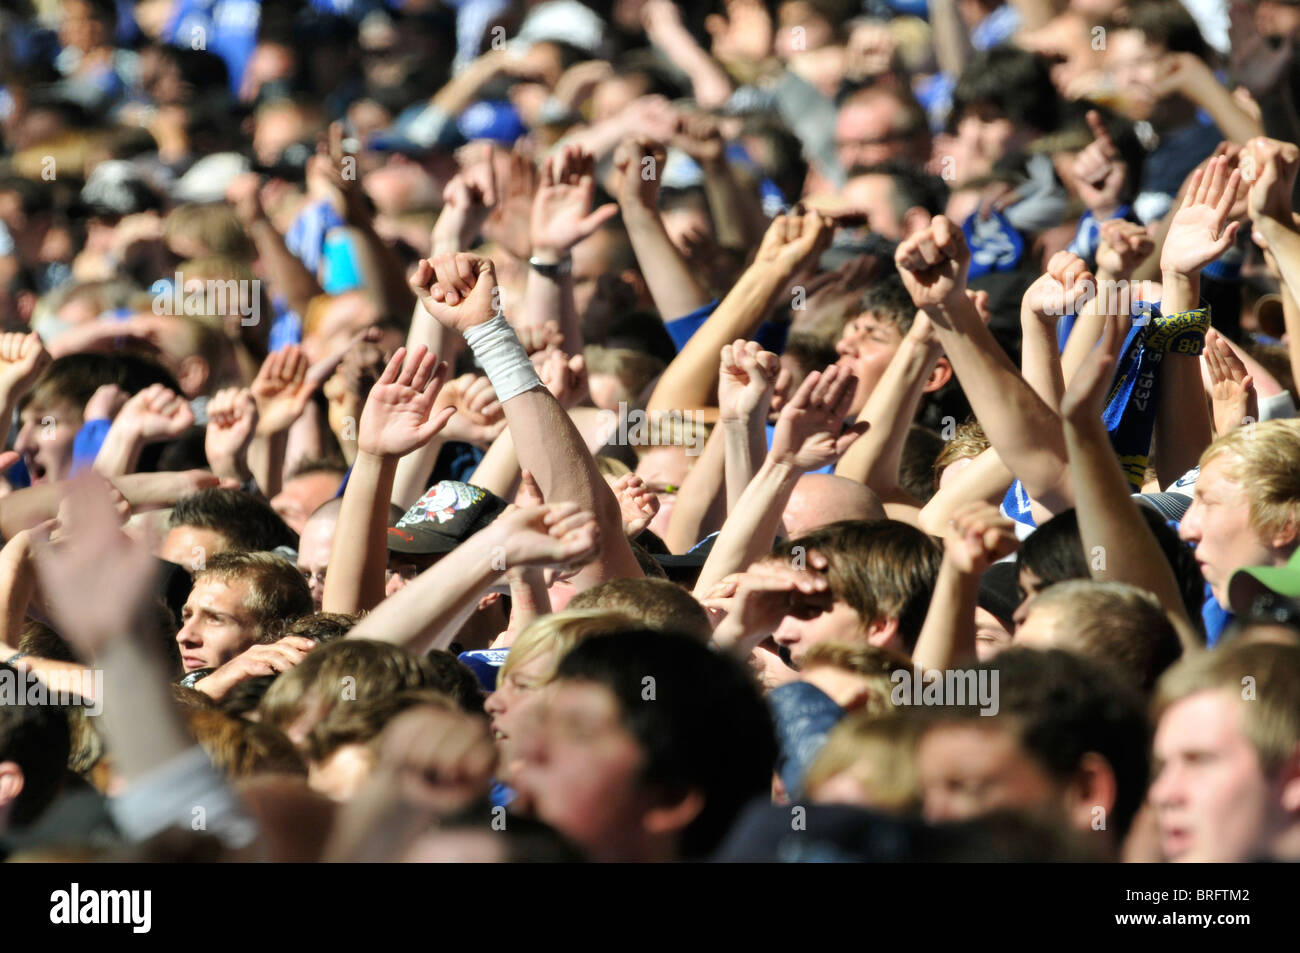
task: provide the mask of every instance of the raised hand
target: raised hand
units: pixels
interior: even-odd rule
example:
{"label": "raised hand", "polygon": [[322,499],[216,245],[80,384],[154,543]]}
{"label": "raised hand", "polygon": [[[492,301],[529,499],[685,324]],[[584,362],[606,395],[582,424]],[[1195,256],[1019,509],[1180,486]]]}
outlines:
{"label": "raised hand", "polygon": [[12,401],[25,394],[51,361],[51,357],[45,349],[39,336],[34,332],[26,334],[12,332],[0,334],[0,395]]}
{"label": "raised hand", "polygon": [[849,411],[858,379],[841,365],[832,365],[824,371],[813,371],[804,380],[792,398],[783,407],[776,423],[770,454],[774,462],[805,472],[818,469],[837,460],[866,429],[864,422],[847,431],[843,429],[844,420]]}
{"label": "raised hand", "polygon": [[895,254],[895,264],[915,304],[935,317],[937,312],[964,303],[964,293],[970,261],[970,253],[962,229],[943,216],[936,216],[929,226],[906,238],[898,247]]}
{"label": "raised hand", "polygon": [[503,550],[506,568],[525,566],[546,567],[562,570],[572,570],[588,563],[599,553],[600,540],[598,524],[593,512],[581,510],[575,502],[568,501],[527,507],[515,507],[502,514],[490,527]]}
{"label": "raised hand", "polygon": [[254,645],[225,663],[194,685],[196,689],[217,700],[222,700],[237,684],[250,679],[265,676],[274,676],[290,670],[306,658],[317,645],[314,640],[299,636],[287,636],[273,643]]}
{"label": "raised hand", "polygon": [[506,426],[504,411],[489,380],[485,376],[470,373],[448,382],[443,388],[438,399],[438,408],[451,407],[456,411],[447,426],[445,439],[469,443],[483,447],[490,446]]}
{"label": "raised hand", "polygon": [[1258,398],[1251,375],[1223,336],[1212,328],[1207,332],[1205,346],[1202,355],[1210,384],[1215,432],[1221,436],[1246,423],[1259,420]]}
{"label": "raised hand", "polygon": [[255,434],[258,418],[256,403],[250,390],[245,388],[224,388],[213,395],[207,406],[208,422],[205,435],[205,454],[215,473],[243,481],[251,475],[247,462],[247,452]]}
{"label": "raised hand", "polygon": [[494,267],[490,259],[463,253],[436,256],[420,262],[410,280],[410,285],[428,312],[445,327],[463,333],[470,328],[491,320],[499,311],[499,293]]}
{"label": "raised hand", "polygon": [[504,157],[505,169],[499,170],[496,187],[497,204],[489,216],[484,231],[485,236],[502,247],[517,259],[527,260],[531,253],[530,223],[538,182],[538,171],[532,159],[516,149]]}
{"label": "raised hand", "polygon": [[704,167],[715,165],[723,160],[726,145],[717,120],[710,116],[696,113],[685,113],[678,116],[677,130],[670,143]]}
{"label": "raised hand", "polygon": [[776,266],[785,276],[792,276],[817,259],[830,244],[836,225],[834,218],[816,210],[809,210],[800,214],[796,212],[775,217],[765,233],[756,254],[755,265]]}
{"label": "raised hand", "polygon": [[449,816],[459,813],[487,794],[497,762],[497,750],[488,734],[486,718],[472,716],[457,710],[420,705],[403,712],[392,720],[377,741],[378,758],[369,784],[373,787],[386,788],[406,803],[438,815]]}
{"label": "raised hand", "polygon": [[114,428],[120,427],[133,438],[143,443],[150,443],[179,438],[195,421],[194,414],[185,399],[162,384],[153,384],[128,399],[114,420]]}
{"label": "raised hand", "polygon": [[808,568],[797,569],[787,563],[769,560],[756,563],[732,582],[730,598],[721,595],[725,590],[718,587],[710,592],[709,600],[716,604],[721,596],[726,602],[726,615],[715,627],[714,642],[721,649],[746,653],[778,628],[786,615],[812,613],[829,610],[834,600],[823,570],[828,566],[823,555],[813,549],[808,554]]}
{"label": "raised hand", "polygon": [[559,350],[544,351],[544,357],[534,357],[534,362],[537,366],[538,373],[546,387],[564,408],[568,409],[578,404],[588,395],[588,381],[584,355],[580,354],[571,356]]}
{"label": "raised hand", "polygon": [[1026,291],[1022,299],[1022,313],[1031,314],[1041,320],[1054,323],[1059,316],[1076,314],[1079,308],[1096,294],[1096,283],[1082,258],[1067,251],[1059,251],[1049,260],[1046,272],[1038,277]]}
{"label": "raised hand", "polygon": [[619,503],[625,534],[628,539],[635,539],[650,525],[660,508],[660,503],[658,498],[641,477],[631,473],[622,476],[610,485]]}
{"label": "raised hand", "polygon": [[361,452],[383,457],[400,457],[427,443],[444,427],[454,412],[453,407],[435,411],[435,401],[447,374],[447,366],[421,345],[409,358],[404,347],[396,352],[366,400],[358,427],[358,448]]}
{"label": "raised hand", "polygon": [[449,181],[443,192],[443,205],[432,234],[434,252],[441,253],[466,250],[483,228],[497,201],[497,188],[493,158],[492,145],[484,143],[482,159],[468,165]]}
{"label": "raised hand", "polygon": [[623,209],[638,208],[657,211],[661,175],[667,152],[660,143],[644,136],[624,138],[615,149],[613,160],[614,174],[610,177],[611,191]]}
{"label": "raised hand", "polygon": [[1080,197],[1096,219],[1109,218],[1119,207],[1127,179],[1127,165],[1121,160],[1119,151],[1098,112],[1090,109],[1086,118],[1095,139],[1075,157],[1073,172]]}
{"label": "raised hand", "polygon": [[567,255],[573,246],[589,236],[618,213],[618,204],[608,203],[593,211],[592,206],[595,193],[594,156],[576,146],[566,146],[548,159],[542,171],[541,182],[533,202],[531,217],[532,252],[535,256],[558,260]]}
{"label": "raised hand", "polygon": [[1249,141],[1239,162],[1244,177],[1250,184],[1248,211],[1251,220],[1257,224],[1263,219],[1269,219],[1280,223],[1289,228],[1295,229],[1292,207],[1292,197],[1300,161],[1300,147],[1288,142],[1259,137]]}
{"label": "raised hand", "polygon": [[952,519],[953,531],[949,533],[945,541],[946,553],[961,573],[979,576],[996,561],[1017,550],[1019,543],[1014,531],[1014,523],[1002,515],[997,507],[978,499],[964,504],[954,511]]}
{"label": "raised hand", "polygon": [[286,430],[301,416],[314,389],[314,384],[308,380],[309,361],[302,348],[296,345],[290,345],[270,354],[263,363],[250,388],[256,407],[259,420],[256,433],[263,436],[270,436]]}
{"label": "raised hand", "polygon": [[1228,221],[1241,175],[1239,169],[1228,174],[1229,160],[1226,156],[1217,156],[1191,176],[1183,204],[1172,218],[1161,254],[1161,269],[1191,277],[1224,253],[1231,245],[1238,231],[1238,223]]}
{"label": "raised hand", "polygon": [[1100,227],[1100,241],[1096,256],[1098,272],[1113,280],[1128,280],[1137,268],[1154,251],[1154,243],[1146,228],[1139,224],[1120,219],[1112,219],[1102,223]]}
{"label": "raised hand", "polygon": [[747,422],[756,416],[765,419],[772,397],[780,367],[780,357],[762,349],[756,342],[740,339],[722,348],[719,378],[719,416],[722,421]]}
{"label": "raised hand", "polygon": [[70,642],[82,658],[91,660],[104,646],[136,631],[136,623],[156,589],[157,563],[147,550],[119,531],[119,513],[105,481],[87,472],[75,477],[60,510],[60,522],[77,526],[76,538],[37,546],[35,556],[39,587],[58,633]]}

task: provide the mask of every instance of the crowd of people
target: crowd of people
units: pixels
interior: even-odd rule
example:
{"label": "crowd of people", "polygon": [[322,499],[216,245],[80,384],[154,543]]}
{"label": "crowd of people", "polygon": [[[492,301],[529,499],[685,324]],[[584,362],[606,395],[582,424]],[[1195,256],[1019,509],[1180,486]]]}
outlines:
{"label": "crowd of people", "polygon": [[1300,162],[1300,4],[1283,0],[360,0],[0,0],[0,856],[32,860],[504,861],[973,860],[1300,861],[1300,217],[1294,211]]}

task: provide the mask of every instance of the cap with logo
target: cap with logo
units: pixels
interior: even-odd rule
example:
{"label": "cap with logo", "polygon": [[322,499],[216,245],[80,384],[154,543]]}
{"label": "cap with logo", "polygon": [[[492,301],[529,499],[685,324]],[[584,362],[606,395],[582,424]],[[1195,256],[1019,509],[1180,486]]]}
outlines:
{"label": "cap with logo", "polygon": [[444,554],[450,552],[475,533],[491,523],[508,505],[505,500],[480,487],[457,481],[445,480],[433,485],[388,531],[388,549],[393,552],[415,554]]}

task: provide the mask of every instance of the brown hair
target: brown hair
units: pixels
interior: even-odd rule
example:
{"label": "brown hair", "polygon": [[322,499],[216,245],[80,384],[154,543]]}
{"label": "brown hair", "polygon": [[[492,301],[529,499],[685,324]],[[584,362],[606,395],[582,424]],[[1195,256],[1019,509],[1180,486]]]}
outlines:
{"label": "brown hair", "polygon": [[574,609],[614,610],[633,617],[640,627],[656,630],[676,631],[695,636],[706,642],[711,638],[712,628],[707,614],[702,605],[688,592],[666,579],[644,578],[624,578],[611,580],[581,592],[569,602],[568,607]]}
{"label": "brown hair", "polygon": [[248,593],[243,606],[253,614],[257,626],[259,642],[274,641],[281,637],[283,628],[289,622],[312,613],[313,603],[309,587],[296,567],[281,556],[265,552],[228,551],[212,555],[203,567],[193,574],[194,585],[211,578],[224,581],[236,580],[248,583]]}
{"label": "brown hair", "polygon": [[897,619],[900,638],[907,651],[912,651],[922,628],[942,557],[942,551],[936,542],[920,530],[905,523],[887,519],[868,521],[842,521],[822,527],[791,541],[777,544],[771,555],[786,560],[797,547],[804,552],[815,550],[825,557],[828,564],[826,575],[832,594],[852,607],[865,625],[878,620]]}
{"label": "brown hair", "polygon": [[247,778],[260,773],[282,773],[306,776],[308,768],[289,739],[279,730],[264,724],[244,721],[217,710],[191,708],[184,711],[189,730],[208,756],[214,767],[229,780]]}

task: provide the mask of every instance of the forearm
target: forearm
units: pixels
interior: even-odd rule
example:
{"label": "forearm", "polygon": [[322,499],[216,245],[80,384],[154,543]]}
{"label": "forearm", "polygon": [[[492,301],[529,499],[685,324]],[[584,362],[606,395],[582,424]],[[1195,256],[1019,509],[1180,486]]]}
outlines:
{"label": "forearm", "polygon": [[252,239],[272,287],[285,297],[290,308],[300,316],[305,316],[313,298],[324,293],[317,279],[298,257],[288,250],[282,235],[267,218],[261,217],[248,227],[248,233]]}
{"label": "forearm", "polygon": [[383,313],[391,315],[408,314],[416,302],[414,294],[407,283],[405,269],[402,263],[374,229],[372,221],[368,213],[353,213],[349,219],[349,227],[358,240],[363,250],[363,272],[368,274],[364,287],[375,298]]}
{"label": "forearm", "polygon": [[384,600],[387,545],[388,510],[396,471],[397,459],[363,452],[358,454],[344,493],[334,539],[346,544],[333,546],[326,575],[322,605],[323,611],[353,613],[372,610]]}
{"label": "forearm", "polygon": [[1187,98],[1209,114],[1215,125],[1227,140],[1242,145],[1252,138],[1264,135],[1263,125],[1243,109],[1236,101],[1228,89],[1219,83],[1207,70],[1207,79],[1202,83],[1197,83],[1187,90]]}
{"label": "forearm", "polygon": [[[448,630],[454,633],[500,570],[493,567],[493,552],[501,545],[494,533],[484,530],[471,537],[444,558],[457,568],[455,573],[448,573],[444,567],[434,566],[422,573],[392,596],[382,601],[348,633],[347,638],[369,639],[399,646],[421,655],[440,641],[449,643]],[[343,529],[341,516],[339,532]]]}
{"label": "forearm", "polygon": [[904,338],[866,404],[860,418],[870,423],[867,432],[850,446],[836,466],[835,473],[866,485],[883,499],[893,497],[898,489],[898,471],[909,427],[918,410],[924,387],[941,354],[937,347],[916,340],[910,335]]}
{"label": "forearm", "polygon": [[979,500],[994,504],[1001,501],[1014,479],[1012,472],[1002,461],[994,448],[988,448],[935,494],[921,510],[919,520],[921,528],[932,536],[942,537],[947,532],[953,513],[966,503]]}
{"label": "forearm", "polygon": [[[530,267],[526,284],[522,325],[539,327],[552,320],[557,320],[564,338],[564,350],[570,354],[580,354],[583,349],[583,336],[574,301],[572,276],[566,275],[550,278]],[[549,264],[560,260],[560,256],[534,254]]]}
{"label": "forearm", "polygon": [[976,628],[974,618],[978,600],[979,576],[962,572],[946,553],[936,580],[923,626],[912,654],[913,665],[923,671],[934,670],[942,671],[976,660]]}
{"label": "forearm", "polygon": [[547,503],[575,502],[581,510],[595,513],[601,540],[601,555],[581,570],[577,577],[579,589],[615,578],[637,578],[643,574],[623,530],[621,511],[617,500],[598,470],[594,459],[569,415],[545,387],[535,386],[502,402],[520,467],[529,471],[536,480]]}
{"label": "forearm", "polygon": [[1022,375],[1028,384],[1050,409],[1057,411],[1065,391],[1065,386],[1060,355],[1057,346],[1054,327],[1030,312],[1022,311]]}
{"label": "forearm", "polygon": [[714,403],[718,379],[718,356],[723,346],[740,338],[749,339],[766,315],[783,281],[768,268],[752,267],[745,272],[701,327],[693,335],[662,375],[647,405],[647,410],[691,409],[709,406]]}
{"label": "forearm", "polygon": [[728,501],[724,493],[726,444],[725,428],[720,426],[713,429],[699,458],[690,469],[680,488],[664,542],[672,554],[684,554],[705,536],[721,525],[725,517]]}
{"label": "forearm", "polygon": [[193,743],[180,721],[171,693],[167,672],[159,659],[129,636],[119,640],[100,653],[97,663],[103,670],[105,701],[102,714],[104,731],[113,751],[115,771],[128,782],[141,777],[192,747]]}
{"label": "forearm", "polygon": [[648,31],[648,36],[654,46],[660,49],[675,66],[688,76],[696,102],[703,108],[712,109],[724,104],[732,91],[732,83],[727,73],[696,41],[692,34],[680,23],[656,27]]}
{"label": "forearm", "polygon": [[697,599],[702,599],[716,583],[731,573],[741,571],[771,549],[782,514],[801,472],[789,465],[773,461],[769,455],[741,497],[736,507],[730,511],[701,571],[694,592]]}
{"label": "forearm", "polygon": [[527,567],[508,571],[511,605],[507,640],[494,643],[493,648],[508,648],[515,638],[536,619],[551,612],[551,606],[542,570],[537,568]]}
{"label": "forearm", "polygon": [[1199,640],[1184,608],[1174,572],[1130,495],[1130,488],[1111,447],[1105,428],[1100,419],[1067,420],[1064,427],[1075,486],[1078,522],[1083,550],[1088,559],[1093,577],[1100,580],[1124,582],[1149,591],[1160,600],[1178,631],[1185,648],[1199,646]]}
{"label": "forearm", "polygon": [[486,452],[471,476],[469,482],[488,490],[505,499],[513,499],[521,474],[520,467],[511,432],[507,426],[501,433]]}
{"label": "forearm", "polygon": [[264,496],[269,499],[279,493],[282,487],[284,463],[287,446],[287,430],[269,435],[255,435],[250,445],[248,457],[249,467],[258,486]]}
{"label": "forearm", "polygon": [[414,504],[429,486],[438,457],[445,444],[441,433],[427,443],[401,458],[397,464],[391,496],[391,503],[405,510]]}
{"label": "forearm", "polygon": [[731,512],[756,473],[758,462],[766,456],[766,429],[762,419],[757,419],[752,423],[748,421],[723,421],[725,456],[725,476],[727,511]]}
{"label": "forearm", "polygon": [[93,467],[96,472],[106,477],[122,476],[136,471],[144,442],[139,433],[119,420],[110,429],[95,459]]}
{"label": "forearm", "polygon": [[973,53],[969,34],[958,13],[957,7],[953,0],[933,0],[929,8],[935,55],[940,69],[955,79],[960,76]]}
{"label": "forearm", "polygon": [[1028,493],[1053,512],[1073,506],[1060,419],[1026,382],[978,316],[964,294],[949,304],[935,320],[936,333],[975,413],[1000,457],[1024,484]]}
{"label": "forearm", "polygon": [[27,534],[19,534],[5,544],[0,553],[0,610],[5,614],[0,627],[0,638],[3,642],[5,655],[0,661],[17,650],[17,646],[26,617],[27,609],[35,588],[35,578],[30,561],[30,542]]}
{"label": "forearm", "polygon": [[[627,204],[622,207],[623,220],[639,266],[657,310],[664,321],[695,311],[709,302],[710,297],[700,285],[683,257],[669,237],[657,209]],[[640,166],[630,166],[627,175],[640,174]]]}
{"label": "forearm", "polygon": [[724,157],[704,167],[705,192],[720,247],[747,251],[760,245],[766,223],[761,205],[753,194],[744,189]]}

